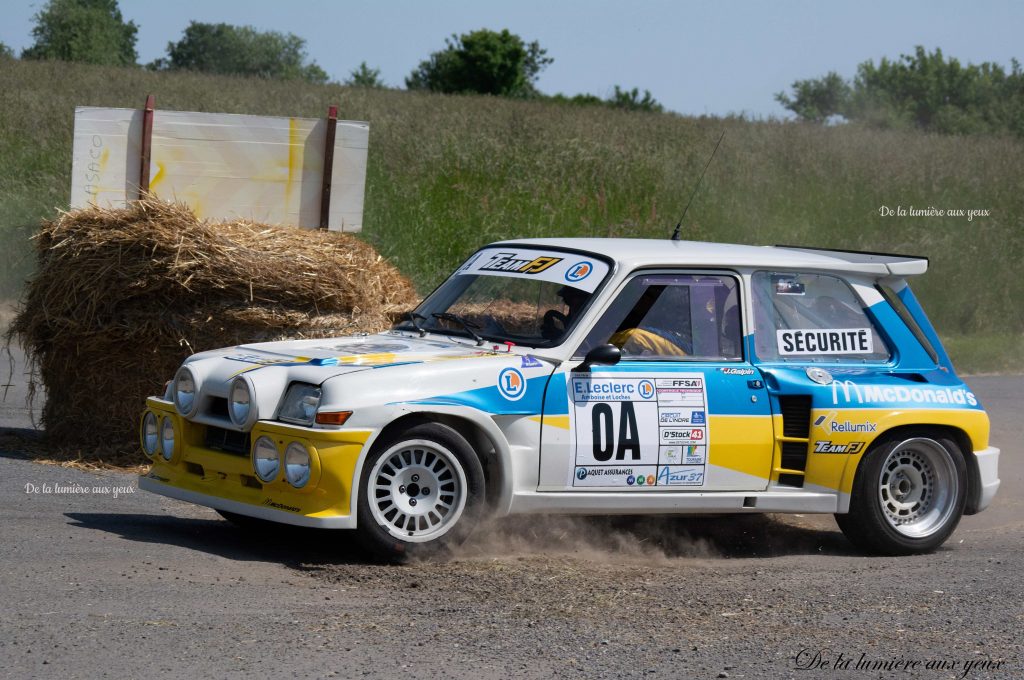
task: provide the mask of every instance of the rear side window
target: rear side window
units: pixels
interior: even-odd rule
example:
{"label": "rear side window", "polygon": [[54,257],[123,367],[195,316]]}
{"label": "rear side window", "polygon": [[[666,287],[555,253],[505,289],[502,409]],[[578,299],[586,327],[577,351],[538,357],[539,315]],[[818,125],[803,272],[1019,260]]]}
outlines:
{"label": "rear side window", "polygon": [[761,360],[812,362],[863,361],[887,361],[891,356],[890,350],[867,314],[851,287],[841,278],[829,275],[783,272],[756,272],[753,277],[755,326],[755,351]]}
{"label": "rear side window", "polygon": [[919,325],[898,295],[891,287],[883,285],[877,285],[878,289],[886,300],[920,343],[934,362],[939,363],[939,357],[937,352]]}

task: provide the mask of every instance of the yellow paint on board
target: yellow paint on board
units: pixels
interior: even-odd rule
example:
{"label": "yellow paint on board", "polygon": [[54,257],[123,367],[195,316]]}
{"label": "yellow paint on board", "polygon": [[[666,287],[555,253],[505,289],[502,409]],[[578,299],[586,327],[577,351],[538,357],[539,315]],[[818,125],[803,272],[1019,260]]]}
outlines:
{"label": "yellow paint on board", "polygon": [[285,189],[285,205],[287,211],[292,205],[292,195],[294,182],[296,178],[301,176],[301,165],[302,159],[299,151],[300,145],[298,121],[294,118],[289,118],[288,162],[288,174]]}
{"label": "yellow paint on board", "polygon": [[150,182],[150,191],[152,192],[155,188],[166,176],[166,167],[164,163],[160,161],[156,161],[157,171],[154,177],[153,176]]}

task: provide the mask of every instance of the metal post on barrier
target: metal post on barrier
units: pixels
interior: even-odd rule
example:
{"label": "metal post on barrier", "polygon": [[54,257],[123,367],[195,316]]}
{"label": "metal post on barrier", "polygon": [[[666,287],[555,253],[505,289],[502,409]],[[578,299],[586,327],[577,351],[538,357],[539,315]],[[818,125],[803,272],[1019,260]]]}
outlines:
{"label": "metal post on barrier", "polygon": [[153,120],[155,103],[155,96],[151,94],[147,96],[143,116],[143,124],[140,153],[139,199],[143,198],[149,191],[150,185],[150,166],[152,147]]}
{"label": "metal post on barrier", "polygon": [[324,165],[322,175],[322,184],[319,229],[324,230],[328,229],[331,198],[331,188],[337,120],[337,105],[330,105],[328,113],[324,153]]}

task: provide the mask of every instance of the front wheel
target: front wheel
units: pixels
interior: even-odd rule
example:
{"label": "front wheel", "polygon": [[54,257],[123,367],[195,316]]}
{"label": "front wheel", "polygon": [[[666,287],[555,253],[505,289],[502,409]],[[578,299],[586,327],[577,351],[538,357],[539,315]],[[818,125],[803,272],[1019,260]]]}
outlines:
{"label": "front wheel", "polygon": [[456,430],[438,423],[424,423],[410,428],[376,444],[364,463],[360,484],[358,507],[358,532],[363,543],[372,553],[387,560],[400,561],[413,554],[432,553],[445,546],[459,543],[469,535],[483,510],[485,494],[485,482],[480,460],[471,446]]}
{"label": "front wheel", "polygon": [[965,506],[967,485],[965,461],[957,444],[950,439],[925,435],[894,439],[874,446],[860,463],[854,482],[849,513],[836,515],[837,522],[844,533],[855,545],[869,552],[888,555],[905,555],[932,551],[944,543],[958,525]]}

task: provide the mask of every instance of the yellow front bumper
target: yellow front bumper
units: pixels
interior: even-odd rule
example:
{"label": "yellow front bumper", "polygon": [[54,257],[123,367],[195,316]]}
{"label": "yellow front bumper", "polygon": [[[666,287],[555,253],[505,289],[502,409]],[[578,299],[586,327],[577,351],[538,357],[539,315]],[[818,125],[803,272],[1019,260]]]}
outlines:
{"label": "yellow front bumper", "polygon": [[158,453],[148,474],[139,478],[140,488],[167,496],[226,511],[294,525],[328,528],[355,528],[352,504],[355,470],[360,454],[372,430],[321,430],[272,422],[258,422],[252,429],[250,441],[266,436],[273,439],[282,453],[291,442],[300,442],[310,454],[311,468],[309,481],[300,489],[293,488],[283,477],[283,465],[277,479],[265,484],[255,476],[249,455],[237,455],[207,448],[205,442],[206,426],[184,420],[170,402],[150,397],[146,407],[156,415],[160,425],[166,417],[173,422],[176,435],[173,454],[168,462]]}

